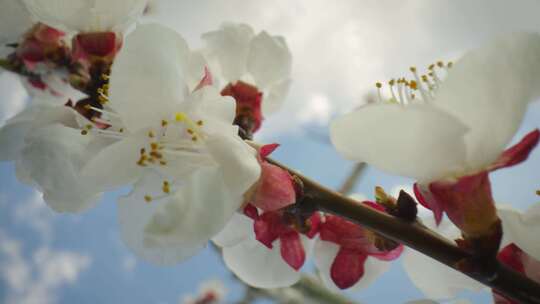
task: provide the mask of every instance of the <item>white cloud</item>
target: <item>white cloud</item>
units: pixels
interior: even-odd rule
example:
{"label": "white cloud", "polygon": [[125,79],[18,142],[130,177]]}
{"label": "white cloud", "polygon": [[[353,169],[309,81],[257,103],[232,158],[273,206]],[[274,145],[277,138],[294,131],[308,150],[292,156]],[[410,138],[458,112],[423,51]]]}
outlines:
{"label": "white cloud", "polygon": [[306,110],[300,113],[298,118],[301,123],[315,123],[321,125],[327,124],[331,116],[332,112],[331,105],[327,96],[323,94],[313,94],[307,103]]}
{"label": "white cloud", "polygon": [[52,235],[52,222],[54,215],[50,208],[46,204],[43,200],[42,196],[39,192],[34,190],[32,194],[27,199],[17,203],[14,209],[14,217],[16,221],[31,228],[42,237],[43,240],[47,241],[51,239]]}
{"label": "white cloud", "polygon": [[4,232],[0,232],[0,278],[6,283],[7,291],[3,302],[7,304],[49,304],[56,303],[58,299],[58,292],[63,286],[75,283],[78,279],[81,273],[89,267],[91,263],[91,258],[86,255],[69,251],[57,250],[44,246],[41,247],[34,253],[32,258],[26,258],[23,254],[21,242],[8,236]]}
{"label": "white cloud", "polygon": [[329,5],[326,0],[270,1],[256,0],[204,1],[196,3],[171,0],[160,0],[157,4],[162,6],[160,20],[175,28],[190,41],[191,45],[200,46],[199,34],[214,29],[223,21],[247,22],[258,30],[265,29],[272,33],[285,36],[293,55],[293,85],[283,110],[265,121],[266,134],[297,131],[303,122],[298,117],[306,116],[319,120],[321,115],[310,115],[320,104],[311,102],[314,94],[326,96],[331,110],[337,113],[348,111],[362,103],[363,96],[374,87],[374,83],[405,75],[410,65],[425,66],[439,59],[455,60],[463,51],[499,34],[520,30],[539,31],[540,19],[536,16],[540,8],[540,2],[533,0],[510,1],[500,0],[392,1],[384,0],[342,1]]}

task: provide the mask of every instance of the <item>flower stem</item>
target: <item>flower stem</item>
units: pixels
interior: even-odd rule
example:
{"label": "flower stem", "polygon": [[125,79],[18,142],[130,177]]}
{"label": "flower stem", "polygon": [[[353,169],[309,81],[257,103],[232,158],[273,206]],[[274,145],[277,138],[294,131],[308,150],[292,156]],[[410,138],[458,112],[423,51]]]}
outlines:
{"label": "flower stem", "polygon": [[412,223],[400,219],[365,206],[352,199],[325,187],[276,161],[267,159],[272,163],[286,170],[303,181],[305,195],[299,207],[308,210],[318,210],[339,216],[372,230],[388,238],[401,243],[422,253],[488,286],[497,290],[502,294],[520,303],[540,303],[540,285],[503,265],[496,261],[492,261],[495,266],[490,272],[481,273],[477,272],[471,273],[467,272],[457,267],[461,262],[475,258],[472,254],[460,248],[450,241],[430,230],[417,221]]}

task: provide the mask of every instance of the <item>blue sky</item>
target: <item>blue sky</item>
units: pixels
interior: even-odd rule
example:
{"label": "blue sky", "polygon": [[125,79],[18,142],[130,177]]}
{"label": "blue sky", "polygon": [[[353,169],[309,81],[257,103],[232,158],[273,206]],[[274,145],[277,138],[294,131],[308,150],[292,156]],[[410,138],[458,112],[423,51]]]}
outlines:
{"label": "blue sky", "polygon": [[[214,29],[225,20],[248,22],[258,30],[266,29],[273,33],[284,35],[289,42],[294,58],[293,74],[294,84],[286,104],[281,112],[268,119],[260,139],[267,142],[279,142],[281,146],[274,157],[329,187],[338,187],[353,164],[340,158],[329,144],[314,134],[325,136],[328,119],[360,104],[373,83],[400,75],[411,65],[424,65],[440,59],[454,59],[465,50],[497,34],[522,29],[537,31],[540,27],[539,4],[534,1],[518,1],[510,3],[503,1],[413,1],[403,4],[387,1],[345,1],[330,5],[327,1],[202,1],[198,3],[162,0],[166,8],[155,17],[179,30],[194,47],[199,46],[198,34]],[[56,214],[48,209],[35,191],[16,180],[13,163],[0,163],[0,302],[6,303],[51,303],[178,303],[184,295],[196,292],[200,283],[209,279],[223,279],[228,290],[228,300],[238,299],[243,288],[233,280],[216,253],[209,248],[186,262],[174,267],[156,267],[136,258],[121,242],[116,215],[115,198],[126,190],[108,194],[97,207],[81,215]],[[540,151],[536,150],[525,165],[498,171],[492,175],[494,194],[497,201],[522,208],[540,200],[534,191],[540,188]],[[390,271],[368,289],[346,294],[364,303],[400,303],[423,297],[419,290],[410,283],[399,261],[394,262]],[[389,176],[373,168],[368,168],[355,190],[371,197],[376,184],[391,190],[395,186],[412,184],[408,179]],[[4,118],[12,114],[17,105],[10,102],[18,92],[12,81],[3,75],[0,79],[1,96],[0,116]],[[516,139],[532,129],[540,127],[540,102],[531,106]],[[488,292],[463,295],[477,303],[489,303],[490,297]]]}

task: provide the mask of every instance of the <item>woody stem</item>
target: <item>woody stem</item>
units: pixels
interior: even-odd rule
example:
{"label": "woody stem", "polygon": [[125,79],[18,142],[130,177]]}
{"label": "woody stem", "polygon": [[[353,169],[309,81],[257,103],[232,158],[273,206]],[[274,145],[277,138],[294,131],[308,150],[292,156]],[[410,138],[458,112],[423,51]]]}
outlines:
{"label": "woody stem", "polygon": [[497,290],[502,294],[520,303],[540,303],[540,285],[520,274],[508,268],[497,261],[492,261],[496,268],[488,273],[475,272],[469,273],[457,267],[460,262],[475,258],[472,254],[458,247],[455,243],[450,241],[430,230],[418,222],[411,223],[360,204],[356,201],[321,185],[297,172],[273,160],[267,159],[272,163],[286,170],[303,181],[305,195],[299,207],[307,210],[317,210],[329,213],[341,217],[370,229],[388,238],[403,244],[420,252],[488,286]]}

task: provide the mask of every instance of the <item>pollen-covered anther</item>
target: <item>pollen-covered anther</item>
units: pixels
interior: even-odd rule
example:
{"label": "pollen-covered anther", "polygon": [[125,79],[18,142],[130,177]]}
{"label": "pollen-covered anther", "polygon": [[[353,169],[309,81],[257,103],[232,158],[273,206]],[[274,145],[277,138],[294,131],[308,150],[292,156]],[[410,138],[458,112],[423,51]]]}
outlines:
{"label": "pollen-covered anther", "polygon": [[170,192],[170,183],[167,181],[163,181],[162,190],[164,193],[169,194]]}
{"label": "pollen-covered anther", "polygon": [[87,135],[89,132],[93,127],[91,124],[87,124],[82,128],[81,133],[81,135]]}
{"label": "pollen-covered anther", "polygon": [[144,198],[145,202],[149,203],[152,202],[153,199],[152,198],[150,195],[145,195]]}
{"label": "pollen-covered anther", "polygon": [[150,138],[154,138],[155,136],[154,132],[150,130],[148,133],[148,137]]}

